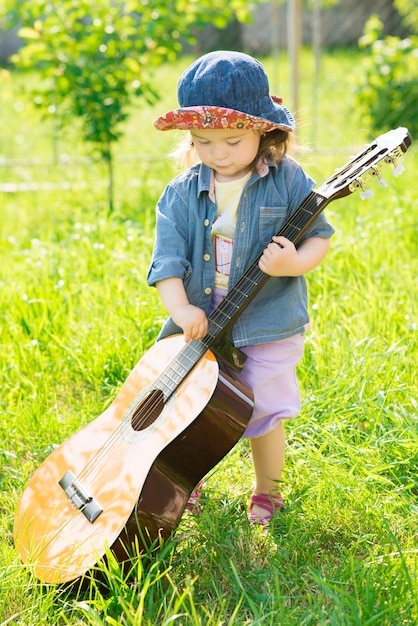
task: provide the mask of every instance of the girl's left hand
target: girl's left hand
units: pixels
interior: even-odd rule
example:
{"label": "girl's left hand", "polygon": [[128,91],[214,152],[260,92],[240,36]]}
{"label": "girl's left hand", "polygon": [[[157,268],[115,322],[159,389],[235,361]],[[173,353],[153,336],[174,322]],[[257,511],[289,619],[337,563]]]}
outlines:
{"label": "girl's left hand", "polygon": [[282,236],[274,236],[271,243],[267,245],[259,261],[259,268],[266,274],[273,276],[297,276],[301,275],[300,260],[298,253],[294,244],[289,240]]}

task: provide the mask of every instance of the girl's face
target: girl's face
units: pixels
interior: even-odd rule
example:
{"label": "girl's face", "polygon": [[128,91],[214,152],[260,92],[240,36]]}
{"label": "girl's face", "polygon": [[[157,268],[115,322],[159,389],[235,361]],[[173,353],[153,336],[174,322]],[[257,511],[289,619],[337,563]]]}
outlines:
{"label": "girl's face", "polygon": [[220,182],[226,182],[240,178],[248,172],[258,152],[260,143],[260,132],[253,130],[229,129],[196,129],[191,131],[194,146],[200,160],[209,167],[214,170],[216,179]]}

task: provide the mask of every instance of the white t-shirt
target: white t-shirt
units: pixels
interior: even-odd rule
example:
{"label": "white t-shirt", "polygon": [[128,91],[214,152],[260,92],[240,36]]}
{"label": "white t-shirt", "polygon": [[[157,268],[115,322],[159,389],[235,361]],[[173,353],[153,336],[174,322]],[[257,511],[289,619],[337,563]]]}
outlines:
{"label": "white t-shirt", "polygon": [[224,182],[215,181],[215,193],[218,209],[212,228],[212,232],[214,249],[216,270],[215,279],[215,288],[227,291],[235,232],[237,212],[241,194],[244,187],[251,176],[251,171],[244,176],[235,180]]}

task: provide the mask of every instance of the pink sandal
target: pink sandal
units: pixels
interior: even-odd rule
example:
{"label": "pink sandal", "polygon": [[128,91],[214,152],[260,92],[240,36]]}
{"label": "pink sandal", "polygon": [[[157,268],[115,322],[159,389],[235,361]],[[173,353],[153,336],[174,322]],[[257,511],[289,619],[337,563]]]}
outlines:
{"label": "pink sandal", "polygon": [[[280,496],[269,494],[257,494],[253,493],[250,498],[250,505],[248,515],[248,519],[251,524],[258,524],[267,528],[276,510],[284,510],[284,499]],[[256,506],[260,507],[266,513],[262,516],[256,515],[254,508]]]}
{"label": "pink sandal", "polygon": [[195,515],[200,515],[202,512],[200,505],[199,500],[202,494],[203,483],[201,480],[196,486],[190,496],[186,505],[185,510]]}

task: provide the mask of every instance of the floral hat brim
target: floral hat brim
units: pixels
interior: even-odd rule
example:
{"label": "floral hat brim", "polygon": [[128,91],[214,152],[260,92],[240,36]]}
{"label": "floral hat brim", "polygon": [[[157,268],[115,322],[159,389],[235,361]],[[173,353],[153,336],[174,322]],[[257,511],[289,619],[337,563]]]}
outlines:
{"label": "floral hat brim", "polygon": [[[176,129],[181,130],[204,129],[241,129],[248,130],[252,129],[267,132],[275,129],[279,129],[290,132],[294,131],[294,124],[293,117],[285,107],[281,107],[285,114],[287,123],[275,123],[264,118],[255,116],[233,109],[215,106],[191,106],[172,110],[157,118],[152,124],[159,130],[171,130]],[[281,98],[276,97],[272,97],[275,103],[281,104]]]}

